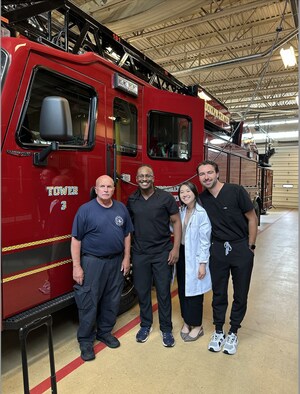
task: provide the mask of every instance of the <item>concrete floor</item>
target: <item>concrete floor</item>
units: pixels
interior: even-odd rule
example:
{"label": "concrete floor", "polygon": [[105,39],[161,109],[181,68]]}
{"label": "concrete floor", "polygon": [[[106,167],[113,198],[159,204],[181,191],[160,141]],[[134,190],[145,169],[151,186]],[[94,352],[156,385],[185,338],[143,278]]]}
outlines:
{"label": "concrete floor", "polygon": [[[121,341],[121,347],[117,349],[109,349],[99,342],[95,342],[96,360],[83,363],[79,356],[79,351],[76,339],[77,322],[72,308],[54,315],[53,331],[57,385],[57,392],[61,394],[81,393],[88,394],[146,394],[150,393],[161,394],[201,393],[242,394],[293,394],[298,392],[298,210],[288,210],[272,209],[268,214],[263,216],[257,243],[255,263],[249,297],[248,310],[239,333],[239,343],[238,352],[234,356],[208,352],[207,345],[212,331],[211,294],[206,295],[204,311],[204,324],[205,335],[195,342],[185,344],[181,339],[179,333],[182,324],[180,316],[176,285],[173,285],[173,321],[176,344],[174,348],[163,348],[158,328],[157,310],[154,315],[154,327],[149,340],[143,344],[136,343],[135,336],[139,326],[138,311],[137,306],[119,317],[114,331]],[[51,393],[49,361],[45,328],[30,332],[28,339],[29,374],[31,394]],[[23,393],[23,384],[18,332],[2,332],[2,394]],[[152,298],[156,304],[155,291]]]}

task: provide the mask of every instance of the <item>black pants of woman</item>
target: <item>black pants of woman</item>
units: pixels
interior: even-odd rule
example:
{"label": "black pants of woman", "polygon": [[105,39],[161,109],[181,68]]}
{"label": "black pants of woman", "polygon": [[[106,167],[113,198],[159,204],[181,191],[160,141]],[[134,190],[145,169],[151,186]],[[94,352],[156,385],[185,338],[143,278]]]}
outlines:
{"label": "black pants of woman", "polygon": [[203,305],[204,294],[193,296],[185,296],[185,252],[184,245],[181,245],[180,248],[179,260],[177,264],[177,274],[178,292],[180,304],[181,311],[181,315],[185,323],[191,326],[202,326]]}

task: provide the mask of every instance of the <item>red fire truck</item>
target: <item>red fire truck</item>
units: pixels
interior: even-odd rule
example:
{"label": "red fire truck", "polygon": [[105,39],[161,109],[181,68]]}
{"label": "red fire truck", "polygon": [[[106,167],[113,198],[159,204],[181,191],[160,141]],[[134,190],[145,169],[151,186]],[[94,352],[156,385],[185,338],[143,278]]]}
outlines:
{"label": "red fire truck", "polygon": [[[116,182],[116,198],[126,203],[128,196],[136,188],[135,179],[136,170],[143,162],[152,165],[156,176],[156,185],[176,194],[179,183],[191,179],[197,183],[196,171],[197,164],[206,157],[218,160],[221,170],[221,179],[242,184],[248,188],[254,201],[260,204],[258,181],[258,160],[239,146],[224,140],[221,145],[213,141],[233,132],[224,127],[230,125],[227,109],[216,101],[210,106],[197,97],[200,87],[187,87],[130,45],[67,1],[56,0],[2,7],[1,74],[2,98],[2,278],[1,282],[2,300],[2,328],[16,329],[39,317],[73,303],[72,263],[70,253],[70,235],[73,219],[78,207],[90,198],[90,192],[98,175],[110,174]],[[120,312],[130,308],[136,299],[130,275],[125,282]]]}

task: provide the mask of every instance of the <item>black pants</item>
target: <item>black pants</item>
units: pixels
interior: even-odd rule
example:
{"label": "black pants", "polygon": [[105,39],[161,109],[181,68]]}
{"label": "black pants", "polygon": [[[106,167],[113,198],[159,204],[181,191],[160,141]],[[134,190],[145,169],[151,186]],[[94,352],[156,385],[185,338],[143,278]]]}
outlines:
{"label": "black pants", "polygon": [[183,245],[180,245],[180,251],[179,260],[177,264],[177,272],[178,294],[180,303],[181,315],[185,323],[191,326],[202,326],[203,309],[204,294],[193,296],[185,296],[185,250]]}
{"label": "black pants", "polygon": [[227,248],[227,256],[223,241],[218,241],[214,240],[211,245],[210,254],[210,270],[212,282],[213,298],[212,302],[214,326],[221,327],[224,325],[226,312],[228,305],[228,285],[230,273],[232,277],[233,289],[233,300],[230,317],[230,325],[236,330],[241,327],[241,323],[246,313],[247,305],[247,301],[250,284],[254,256],[253,252],[249,249],[247,240],[229,242],[231,248]]}
{"label": "black pants", "polygon": [[170,285],[171,283],[172,269],[167,260],[169,255],[169,251],[162,252],[164,253],[154,255],[138,254],[133,253],[132,257],[133,265],[133,275],[134,285],[139,299],[141,326],[144,327],[150,327],[153,323],[153,318],[151,294],[152,285],[154,280],[157,295],[160,330],[163,332],[172,332],[172,326],[171,315],[172,311]]}
{"label": "black pants", "polygon": [[79,315],[79,326],[77,334],[77,338],[80,343],[90,343],[94,341],[95,337],[95,324],[98,336],[111,332],[116,322],[122,292],[124,283],[123,275],[121,271],[121,265],[123,257],[122,254],[111,259],[100,259],[96,257],[88,256],[82,256],[81,261],[81,265],[84,271],[84,282],[82,286],[78,284],[74,285],[74,293]]}

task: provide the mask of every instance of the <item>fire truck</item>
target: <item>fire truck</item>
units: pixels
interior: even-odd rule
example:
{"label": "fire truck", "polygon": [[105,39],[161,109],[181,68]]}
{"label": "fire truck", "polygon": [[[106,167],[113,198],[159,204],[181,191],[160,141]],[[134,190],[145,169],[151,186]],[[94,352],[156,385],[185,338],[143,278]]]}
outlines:
{"label": "fire truck", "polygon": [[[220,164],[221,180],[244,184],[258,210],[261,203],[258,181],[258,161],[255,153],[244,150],[238,143],[241,126],[233,127],[227,109],[215,98],[210,105],[198,97],[200,86],[186,86],[129,44],[68,1],[54,0],[36,3],[2,2],[1,32],[2,180],[2,273],[1,281],[2,309],[2,329],[17,329],[40,317],[74,303],[70,244],[72,223],[78,207],[90,199],[95,181],[101,174],[108,174],[114,179],[116,186],[115,198],[125,203],[129,195],[136,189],[135,174],[140,164],[149,164],[154,168],[156,185],[176,195],[180,183],[192,179],[197,185],[196,165],[205,158],[216,160]],[[137,301],[130,274],[125,280],[120,313],[131,307]],[[235,144],[223,138],[234,134]]]}

